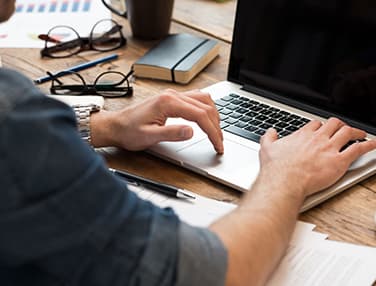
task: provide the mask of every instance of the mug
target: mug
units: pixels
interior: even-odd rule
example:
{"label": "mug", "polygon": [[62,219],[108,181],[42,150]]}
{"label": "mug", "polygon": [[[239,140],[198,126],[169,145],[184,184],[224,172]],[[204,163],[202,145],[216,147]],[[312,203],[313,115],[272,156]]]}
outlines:
{"label": "mug", "polygon": [[115,1],[102,0],[103,4],[114,13],[123,17],[128,18],[131,28],[133,36],[140,39],[149,40],[155,40],[160,39],[168,35],[171,22],[174,0],[117,0],[120,1],[125,1],[119,4],[125,4],[126,10],[115,8],[113,4],[109,4]]}

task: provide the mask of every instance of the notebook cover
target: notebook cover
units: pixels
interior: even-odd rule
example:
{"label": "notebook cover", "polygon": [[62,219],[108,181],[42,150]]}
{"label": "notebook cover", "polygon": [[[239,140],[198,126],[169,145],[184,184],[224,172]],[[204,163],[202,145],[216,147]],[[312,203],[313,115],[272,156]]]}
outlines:
{"label": "notebook cover", "polygon": [[219,49],[219,45],[216,40],[200,37],[189,34],[173,34],[168,36],[133,64],[135,76],[166,80],[183,83],[187,83],[211,61],[218,55]]}

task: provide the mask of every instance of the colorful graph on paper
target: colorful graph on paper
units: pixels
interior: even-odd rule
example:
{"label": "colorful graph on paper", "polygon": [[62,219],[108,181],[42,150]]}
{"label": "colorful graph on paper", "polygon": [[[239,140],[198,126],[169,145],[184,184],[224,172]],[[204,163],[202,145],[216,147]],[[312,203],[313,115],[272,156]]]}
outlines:
{"label": "colorful graph on paper", "polygon": [[99,0],[70,0],[56,1],[58,0],[42,1],[35,0],[33,1],[16,1],[16,13],[69,13],[90,12],[91,7],[93,7],[92,2]]}
{"label": "colorful graph on paper", "polygon": [[44,42],[38,39],[38,34],[42,34],[47,32],[51,27],[59,25],[68,25],[72,27],[82,36],[88,35],[91,29],[96,22],[102,19],[106,19],[111,18],[111,12],[98,0],[17,0],[14,14],[8,22],[0,24],[0,47],[22,47],[41,48],[44,46]]}

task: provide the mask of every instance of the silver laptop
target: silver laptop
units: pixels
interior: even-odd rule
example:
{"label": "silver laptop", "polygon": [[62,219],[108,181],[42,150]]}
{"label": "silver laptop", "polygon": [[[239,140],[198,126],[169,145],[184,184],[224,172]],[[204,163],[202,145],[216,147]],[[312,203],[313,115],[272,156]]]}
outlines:
{"label": "silver laptop", "polygon": [[[376,16],[368,11],[360,9],[353,10],[347,2],[330,0],[324,1],[308,1],[238,0],[231,53],[227,80],[205,88],[211,95],[216,104],[221,116],[221,126],[224,133],[225,154],[221,156],[216,154],[207,137],[195,123],[188,123],[195,129],[194,138],[184,142],[161,143],[151,148],[150,152],[154,154],[240,191],[248,191],[255,179],[259,170],[258,152],[260,136],[270,127],[275,127],[281,136],[287,136],[314,118],[323,121],[332,116],[336,116],[353,126],[366,130],[370,139],[376,136],[376,41],[373,36],[376,31]],[[308,198],[301,211],[306,210],[344,190],[376,172],[376,150],[358,159],[341,180],[329,188]],[[167,124],[181,123],[183,119],[170,119]]]}

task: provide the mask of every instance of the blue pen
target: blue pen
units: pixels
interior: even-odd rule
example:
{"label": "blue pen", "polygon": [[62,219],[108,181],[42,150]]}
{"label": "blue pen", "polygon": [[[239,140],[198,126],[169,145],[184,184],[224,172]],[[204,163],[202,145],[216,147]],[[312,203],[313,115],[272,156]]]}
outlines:
{"label": "blue pen", "polygon": [[61,72],[76,72],[95,66],[101,63],[113,60],[118,58],[118,54],[113,54],[108,56],[91,61],[81,64],[68,68],[64,70],[53,73],[52,72],[52,76],[50,75],[42,77],[39,78],[34,80],[34,83],[39,84],[40,84],[53,79],[53,74],[57,74]]}

